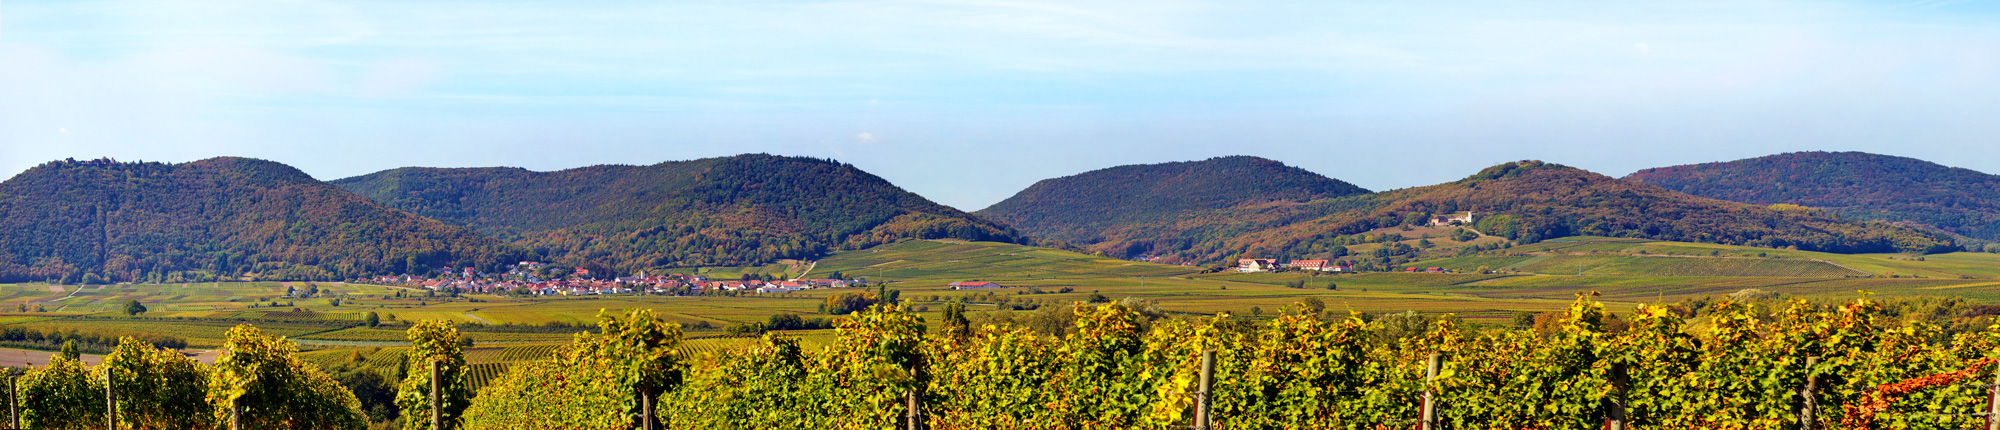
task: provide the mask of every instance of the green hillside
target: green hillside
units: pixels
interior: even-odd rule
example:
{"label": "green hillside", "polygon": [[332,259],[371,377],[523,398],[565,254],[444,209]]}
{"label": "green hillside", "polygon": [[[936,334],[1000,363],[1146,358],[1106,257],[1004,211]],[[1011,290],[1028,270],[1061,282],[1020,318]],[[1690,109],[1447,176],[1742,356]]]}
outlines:
{"label": "green hillside", "polygon": [[1413,247],[1355,256],[1352,247],[1384,242],[1383,229],[1424,225],[1434,216],[1474,214],[1476,221],[1466,227],[1475,233],[1506,238],[1516,243],[1534,243],[1549,238],[1582,235],[1624,237],[1845,253],[1935,253],[1957,249],[1957,244],[1945,235],[1878,222],[1849,221],[1818,211],[1766,207],[1697,197],[1555,164],[1527,161],[1494,166],[1460,181],[1430,186],[1291,204],[1276,204],[1205,212],[1170,226],[1137,226],[1106,237],[1124,237],[1127,242],[1107,242],[1092,246],[1096,250],[1145,249],[1171,263],[1226,264],[1237,258],[1344,259],[1383,268],[1429,257],[1436,252]]}
{"label": "green hillside", "polygon": [[[840,251],[817,263],[816,276],[837,273],[879,281],[925,300],[970,297],[979,303],[990,303],[989,293],[1011,300],[1051,303],[1082,299],[1094,292],[1111,297],[1155,298],[1167,309],[1188,312],[1244,311],[1251,307],[1274,309],[1304,297],[1319,297],[1328,303],[1368,312],[1412,310],[1459,313],[1476,321],[1497,320],[1517,311],[1573,300],[1576,291],[1600,290],[1607,301],[1629,305],[1732,293],[1752,289],[1805,297],[1850,297],[1860,290],[1909,296],[1948,296],[2000,301],[2000,254],[1958,253],[1917,257],[1903,254],[1849,255],[1722,245],[1595,237],[1567,237],[1479,255],[1414,262],[1416,267],[1448,267],[1469,272],[1485,265],[1529,263],[1490,274],[1466,273],[1445,274],[1378,272],[1343,275],[1309,272],[1239,273],[1232,270],[1208,273],[1198,268],[1103,258],[1066,251],[1009,244],[944,241],[905,241],[866,250]],[[967,280],[991,281],[1011,287],[1000,290],[950,291],[947,283]],[[815,290],[796,294],[820,296],[838,291]],[[1583,262],[1584,276],[1575,276],[1577,262]]]}
{"label": "green hillside", "polygon": [[338,279],[374,273],[402,272],[411,264],[496,267],[529,254],[465,229],[383,206],[314,179],[290,166],[263,160],[224,157],[179,164],[65,160],[43,164],[0,183],[0,281],[53,280],[68,282],[181,282],[220,279]]}
{"label": "green hillside", "polygon": [[1468,272],[1484,268],[1495,272],[1576,275],[1659,277],[1838,277],[1988,279],[2000,278],[2000,255],[1968,252],[1917,256],[1908,254],[1842,254],[1710,244],[1596,237],[1567,237],[1497,251],[1407,263],[1408,267],[1438,267]]}
{"label": "green hillside", "polygon": [[838,249],[859,249],[904,238],[1018,241],[1016,234],[1006,227],[924,199],[850,165],[827,160],[758,154],[662,163],[649,166],[596,166],[540,173],[517,168],[444,169],[440,168],[403,168],[338,180],[334,184],[392,207],[476,229],[480,233],[529,248],[558,263],[599,265],[628,273],[650,268],[765,264],[780,259],[813,258]]}
{"label": "green hillside", "polygon": [[[1086,246],[1102,243],[1144,244],[1142,233],[1158,228],[1167,228],[1215,210],[1289,203],[1368,193],[1360,187],[1271,160],[1246,156],[1231,156],[1198,161],[1112,167],[1064,177],[1043,180],[977,213],[1016,227],[1026,234]],[[1108,249],[1122,255],[1141,255],[1151,252],[1150,248]]]}
{"label": "green hillside", "polygon": [[2000,240],[2000,176],[1910,158],[1855,152],[1796,152],[1734,161],[1645,169],[1625,178],[1703,197],[1755,204],[1792,204],[1826,209],[1850,219],[1908,222],[1934,227],[1952,233],[1984,240]]}

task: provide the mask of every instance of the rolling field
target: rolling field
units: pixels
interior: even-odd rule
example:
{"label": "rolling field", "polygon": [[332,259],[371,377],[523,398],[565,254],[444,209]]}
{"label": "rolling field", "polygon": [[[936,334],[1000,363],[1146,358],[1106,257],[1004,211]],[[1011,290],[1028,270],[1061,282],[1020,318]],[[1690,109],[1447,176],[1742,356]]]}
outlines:
{"label": "rolling field", "polygon": [[[839,252],[817,262],[789,262],[757,267],[686,269],[718,277],[748,273],[829,275],[840,272],[894,288],[932,324],[946,302],[964,299],[975,322],[1005,306],[1051,306],[1086,300],[1092,296],[1149,298],[1171,313],[1194,315],[1271,313],[1311,296],[1331,309],[1381,314],[1408,310],[1458,314],[1469,322],[1503,324],[1516,312],[1560,310],[1580,291],[1598,291],[1612,311],[1624,312],[1641,303],[1669,302],[1754,289],[1801,297],[1853,298],[1861,291],[1897,296],[1953,296],[2000,304],[2000,255],[1965,253],[1937,255],[1848,255],[1627,239],[1578,237],[1411,264],[1467,271],[1485,267],[1496,273],[1201,273],[1199,268],[1110,259],[1060,250],[1007,244],[946,241],[907,241],[864,250]],[[497,296],[427,297],[417,289],[319,282],[320,298],[285,299],[286,282],[152,285],[70,286],[37,284],[0,285],[0,325],[85,332],[162,334],[186,338],[194,349],[214,348],[228,328],[249,321],[268,333],[299,338],[309,360],[326,366],[360,359],[367,367],[393,370],[403,350],[404,322],[446,318],[463,324],[595,324],[599,312],[645,307],[683,326],[703,322],[715,327],[764,321],[775,313],[814,315],[828,296],[864,289],[824,289],[769,295],[677,297],[615,296],[517,298]],[[476,346],[467,352],[482,383],[517,363],[549,357],[572,338],[572,334],[467,329]],[[682,351],[692,357],[745,345],[750,339],[717,337],[718,331],[690,331]],[[825,346],[836,339],[831,330],[794,332],[807,347]],[[948,283],[969,280],[992,281],[1010,288],[956,291]],[[118,312],[125,300],[138,300],[150,309],[143,319],[129,319]],[[376,312],[388,325],[374,329],[357,325],[366,312]],[[296,303],[295,307],[267,307],[275,301]],[[45,312],[18,312],[40,304]]]}

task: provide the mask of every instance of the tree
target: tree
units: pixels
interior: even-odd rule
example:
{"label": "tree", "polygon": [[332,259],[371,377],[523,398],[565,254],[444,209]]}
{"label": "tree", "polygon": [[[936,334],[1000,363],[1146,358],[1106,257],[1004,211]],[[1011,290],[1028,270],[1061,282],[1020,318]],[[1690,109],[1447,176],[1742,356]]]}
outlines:
{"label": "tree", "polygon": [[944,332],[947,336],[957,339],[962,339],[970,333],[970,322],[964,315],[965,307],[962,301],[955,299],[945,305],[943,318]]}
{"label": "tree", "polygon": [[373,328],[379,326],[381,319],[377,313],[372,311],[366,313],[364,316],[364,322],[368,327]]}
{"label": "tree", "polygon": [[146,312],[149,310],[141,303],[135,299],[130,299],[125,304],[123,308],[123,313],[129,316],[141,314]]}
{"label": "tree", "polygon": [[1316,297],[1308,297],[1298,302],[1299,305],[1310,311],[1310,315],[1317,315],[1324,311],[1325,305],[1323,301]]}
{"label": "tree", "polygon": [[866,309],[879,302],[873,294],[861,293],[838,293],[827,298],[824,304],[827,313],[834,315],[843,315]]}
{"label": "tree", "polygon": [[1533,327],[1535,324],[1535,313],[1524,311],[1518,311],[1512,315],[1512,323],[1515,329],[1525,329]]}
{"label": "tree", "polygon": [[770,330],[796,330],[805,328],[805,322],[799,315],[790,313],[780,313],[769,316],[766,327]]}

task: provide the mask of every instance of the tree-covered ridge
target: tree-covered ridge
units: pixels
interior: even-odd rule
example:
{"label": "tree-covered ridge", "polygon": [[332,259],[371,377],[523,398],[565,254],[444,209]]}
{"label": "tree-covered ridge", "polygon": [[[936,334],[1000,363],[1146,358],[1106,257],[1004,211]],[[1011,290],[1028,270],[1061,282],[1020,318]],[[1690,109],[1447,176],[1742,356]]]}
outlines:
{"label": "tree-covered ridge", "polygon": [[596,166],[548,172],[511,168],[456,169],[434,168],[403,168],[334,181],[336,185],[396,208],[475,228],[479,232],[524,246],[561,263],[601,265],[628,272],[657,267],[763,264],[781,258],[814,258],[835,249],[856,249],[906,238],[1016,242],[1020,239],[1007,227],[930,201],[850,165],[829,160],[756,154],[635,166]]}
{"label": "tree-covered ridge", "polygon": [[459,227],[382,206],[319,181],[291,167],[273,162],[243,158],[215,158],[180,164],[115,162],[110,160],[48,162],[0,183],[0,278],[0,282],[31,280],[180,282],[249,276],[264,279],[340,279],[371,273],[402,272],[411,264],[497,267],[527,254]]}
{"label": "tree-covered ridge", "polygon": [[1016,227],[1026,234],[1085,246],[1117,238],[1104,236],[1106,230],[1178,223],[1194,213],[1278,202],[1302,202],[1326,198],[1369,193],[1363,188],[1271,160],[1248,156],[1230,156],[1200,161],[1121,166],[1041,181],[1011,197],[977,213]]}
{"label": "tree-covered ridge", "polygon": [[1959,235],[1986,240],[2000,240],[2000,176],[1908,158],[1855,152],[1796,152],[1734,161],[1645,169],[1625,178],[1699,196],[1755,204],[1794,204],[1827,209],[1852,219],[1916,222]]}
{"label": "tree-covered ridge", "polygon": [[1170,261],[1193,263],[1223,262],[1235,258],[1337,258],[1345,256],[1344,246],[1367,242],[1364,233],[1381,228],[1423,224],[1433,216],[1475,212],[1475,230],[1523,243],[1558,237],[1582,235],[1713,243],[1844,253],[1883,252],[1939,252],[1957,249],[1957,244],[1942,235],[1873,221],[1849,221],[1811,208],[1767,207],[1702,198],[1554,164],[1526,161],[1493,166],[1463,180],[1444,184],[1296,204],[1266,205],[1200,213],[1170,226],[1143,226],[1112,230],[1106,237],[1116,238],[1091,246],[1095,250],[1161,256]]}

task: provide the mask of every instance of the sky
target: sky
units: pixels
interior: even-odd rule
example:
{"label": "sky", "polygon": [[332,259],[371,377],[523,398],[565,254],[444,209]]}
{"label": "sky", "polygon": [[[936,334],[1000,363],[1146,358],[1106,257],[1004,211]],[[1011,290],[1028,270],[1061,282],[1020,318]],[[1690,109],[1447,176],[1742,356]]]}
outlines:
{"label": "sky", "polygon": [[2000,1],[1801,2],[1797,1],[1257,1],[1251,0],[639,1],[0,0],[0,177],[63,157],[182,162],[222,155],[283,161],[325,181],[404,166],[461,167],[516,166],[539,170],[763,153],[839,159],[934,200],[968,211],[984,208],[1038,181],[1118,165],[1255,154],[1378,191],[1452,181],[1499,162],[1537,158],[1620,177],[1638,169],[1814,150],[1875,152],[2000,174]]}

